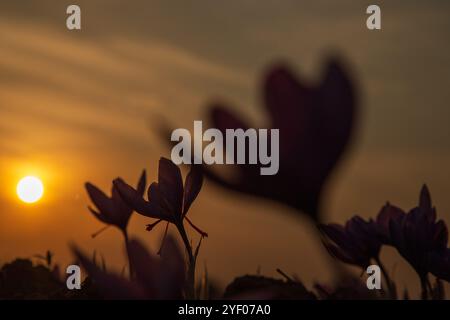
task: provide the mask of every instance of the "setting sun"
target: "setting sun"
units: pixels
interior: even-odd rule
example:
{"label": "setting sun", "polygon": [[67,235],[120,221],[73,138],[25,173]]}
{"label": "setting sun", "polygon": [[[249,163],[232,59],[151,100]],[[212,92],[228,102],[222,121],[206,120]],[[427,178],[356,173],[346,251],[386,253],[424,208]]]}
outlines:
{"label": "setting sun", "polygon": [[44,187],[42,182],[39,178],[32,176],[23,177],[19,182],[17,186],[17,195],[19,199],[26,203],[34,203],[40,200],[44,192]]}

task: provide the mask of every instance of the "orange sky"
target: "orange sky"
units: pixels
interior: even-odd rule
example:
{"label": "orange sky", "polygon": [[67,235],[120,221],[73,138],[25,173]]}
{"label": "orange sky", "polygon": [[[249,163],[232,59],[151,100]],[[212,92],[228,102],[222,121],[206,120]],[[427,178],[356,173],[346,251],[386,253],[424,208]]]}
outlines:
{"label": "orange sky", "polygon": [[[361,88],[362,112],[355,144],[326,190],[327,221],[343,222],[356,213],[366,217],[374,216],[387,200],[408,209],[416,204],[420,187],[425,181],[429,186],[440,217],[450,223],[450,201],[448,196],[450,152],[449,102],[450,60],[448,4],[440,1],[400,1],[382,6],[382,31],[370,33],[365,27],[365,3],[312,1],[306,2],[251,1],[231,3],[208,1],[190,3],[166,1],[130,1],[125,7],[121,1],[77,1],[82,9],[82,32],[68,32],[65,27],[65,8],[70,2],[46,0],[0,3],[0,178],[0,263],[18,256],[29,256],[50,249],[56,253],[55,259],[64,264],[71,260],[66,244],[72,240],[90,251],[96,250],[104,254],[107,262],[119,268],[124,262],[119,233],[110,229],[94,240],[89,235],[102,226],[87,212],[88,199],[82,186],[86,180],[109,190],[111,180],[119,175],[134,183],[143,167],[154,180],[160,155],[171,155],[152,124],[161,115],[176,126],[191,128],[193,119],[205,118],[208,102],[218,97],[230,102],[238,111],[262,123],[265,118],[257,112],[260,101],[260,76],[271,63],[280,59],[287,61],[306,78],[317,79],[324,56],[329,52],[339,52],[351,66]],[[273,275],[277,266],[288,273],[296,273],[308,282],[314,279],[329,279],[330,273],[325,264],[327,257],[306,221],[291,214],[282,206],[228,193],[207,182],[191,212],[195,222],[210,234],[202,249],[200,260],[206,264],[211,275],[223,284],[240,274],[255,272],[259,266],[264,274]],[[14,193],[17,180],[28,174],[40,175],[47,187],[42,201],[33,206],[21,204]],[[144,239],[154,248],[159,244],[160,230],[150,234],[143,229],[147,219],[135,216],[131,222],[132,233]],[[399,264],[397,273],[402,284],[408,281],[411,271]]]}

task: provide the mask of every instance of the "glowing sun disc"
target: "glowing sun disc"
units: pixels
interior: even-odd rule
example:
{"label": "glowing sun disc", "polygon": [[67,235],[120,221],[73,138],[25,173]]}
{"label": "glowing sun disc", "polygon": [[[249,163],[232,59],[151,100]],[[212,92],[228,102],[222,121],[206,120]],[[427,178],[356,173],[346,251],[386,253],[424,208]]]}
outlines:
{"label": "glowing sun disc", "polygon": [[39,178],[32,176],[23,177],[19,182],[17,186],[17,195],[19,199],[26,203],[34,203],[41,199],[43,195],[44,191],[44,187],[42,182]]}

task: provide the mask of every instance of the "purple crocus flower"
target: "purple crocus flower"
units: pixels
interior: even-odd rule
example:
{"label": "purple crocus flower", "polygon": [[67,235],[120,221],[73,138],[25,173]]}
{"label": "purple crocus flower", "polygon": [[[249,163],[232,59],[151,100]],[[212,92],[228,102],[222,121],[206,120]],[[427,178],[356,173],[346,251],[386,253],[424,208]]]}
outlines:
{"label": "purple crocus flower", "polygon": [[[354,85],[342,64],[335,60],[330,60],[326,66],[324,75],[318,85],[309,84],[296,77],[289,68],[282,66],[272,68],[265,78],[263,89],[264,104],[270,120],[268,128],[279,129],[279,172],[275,175],[261,176],[259,169],[254,165],[235,165],[237,179],[223,176],[206,166],[203,167],[206,176],[221,185],[235,191],[279,201],[307,214],[314,219],[318,220],[320,195],[324,184],[348,144],[353,129],[356,104]],[[225,133],[226,129],[248,129],[250,126],[238,116],[231,112],[230,108],[220,105],[214,105],[211,109],[212,125]]]}
{"label": "purple crocus flower", "polygon": [[447,248],[448,238],[448,232],[446,224],[442,219],[437,221],[436,210],[432,205],[430,194],[425,184],[420,192],[419,205],[411,210],[406,214],[402,214],[395,218],[391,219],[389,224],[390,234],[390,239],[392,244],[404,258],[408,261],[418,274],[423,282],[429,272],[450,282],[449,255],[449,249]]}
{"label": "purple crocus flower", "polygon": [[399,219],[405,215],[405,212],[401,209],[387,202],[381,209],[376,219],[376,228],[377,228],[380,240],[383,244],[390,245],[392,244],[390,233],[390,222],[394,220]]}
{"label": "purple crocus flower", "polygon": [[329,253],[334,257],[346,263],[366,268],[371,264],[371,259],[378,261],[379,254],[382,243],[379,238],[375,222],[371,218],[368,222],[358,216],[354,216],[343,226],[336,224],[320,225],[319,228],[324,237],[323,242]]}
{"label": "purple crocus flower", "polygon": [[184,219],[200,233],[204,238],[207,234],[194,225],[189,218],[186,217],[189,209],[201,190],[203,179],[201,172],[194,166],[192,166],[183,187],[183,181],[180,169],[170,160],[162,157],[159,162],[158,181],[151,184],[148,190],[148,201],[143,198],[142,193],[132,187],[119,178],[114,180],[114,185],[120,193],[125,202],[137,212],[142,215],[157,219],[156,223],[148,225],[149,231],[158,223],[162,221],[166,221],[175,225],[181,227]]}
{"label": "purple crocus flower", "polygon": [[[108,225],[113,225],[119,228],[123,232],[125,233],[130,217],[134,210],[124,202],[121,197],[116,186],[112,185],[111,197],[109,197],[101,190],[89,182],[85,184],[86,189],[91,200],[96,207],[96,209],[89,206],[88,208],[93,215],[102,222]],[[142,173],[137,185],[137,192],[142,195],[144,193],[146,185],[146,175],[145,170]]]}

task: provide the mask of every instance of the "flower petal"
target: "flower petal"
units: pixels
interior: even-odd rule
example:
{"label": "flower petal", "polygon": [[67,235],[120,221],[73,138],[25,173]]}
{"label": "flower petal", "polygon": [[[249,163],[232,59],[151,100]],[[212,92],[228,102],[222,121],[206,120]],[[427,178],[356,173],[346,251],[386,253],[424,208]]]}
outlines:
{"label": "flower petal", "polygon": [[202,173],[196,166],[192,166],[190,171],[187,176],[185,181],[184,194],[183,215],[186,215],[190,207],[198,195],[202,187],[203,181],[203,177]]}
{"label": "flower petal", "polygon": [[312,112],[313,93],[312,88],[297,80],[295,76],[290,72],[288,67],[283,66],[277,66],[270,70],[266,77],[264,85],[264,93],[265,105],[270,115],[272,122],[272,128],[276,128],[288,136],[293,138],[299,130],[303,131],[310,127],[309,122],[311,120]]}
{"label": "flower petal", "polygon": [[85,187],[91,200],[95,205],[101,214],[106,215],[104,216],[109,216],[113,215],[115,209],[113,201],[102,191],[94,185],[89,182],[85,184]]}
{"label": "flower petal", "polygon": [[376,219],[376,223],[379,234],[380,240],[385,244],[393,244],[390,236],[390,231],[389,227],[390,221],[395,220],[401,219],[406,213],[401,209],[388,203],[382,207]]}
{"label": "flower petal", "polygon": [[148,200],[157,208],[158,208],[168,216],[176,217],[176,216],[173,205],[171,205],[169,201],[163,195],[160,190],[159,185],[157,182],[153,182],[149,187],[148,192]]}
{"label": "flower petal", "polygon": [[183,183],[182,179],[181,172],[178,166],[174,164],[171,160],[164,158],[160,158],[159,162],[158,183],[159,189],[164,198],[168,201],[170,206],[172,207],[176,214],[180,214],[180,216],[182,212],[183,190]]}
{"label": "flower petal", "polygon": [[88,210],[98,219],[102,222],[107,224],[111,224],[111,221],[106,217],[100,213],[98,212],[90,206],[88,206]]}
{"label": "flower petal", "polygon": [[430,209],[432,208],[431,203],[431,198],[430,193],[426,184],[425,183],[422,187],[420,194],[419,201],[419,207],[426,209]]}
{"label": "flower petal", "polygon": [[214,127],[220,130],[224,134],[226,133],[226,129],[243,129],[244,131],[248,129],[250,125],[248,125],[226,107],[219,104],[211,105],[211,114],[212,120]]}
{"label": "flower petal", "polygon": [[156,206],[150,202],[144,200],[142,196],[132,187],[119,178],[117,178],[113,182],[121,196],[124,201],[132,208],[137,212],[141,214],[152,218],[161,219],[169,221],[173,220],[171,216],[167,216],[165,212],[161,211],[159,207]]}
{"label": "flower petal", "polygon": [[438,250],[444,249],[447,248],[448,240],[448,230],[446,225],[444,221],[443,220],[439,220],[434,226],[433,241],[433,249]]}
{"label": "flower petal", "polygon": [[137,185],[137,190],[140,195],[143,196],[145,191],[146,185],[146,172],[147,171],[143,170]]}

